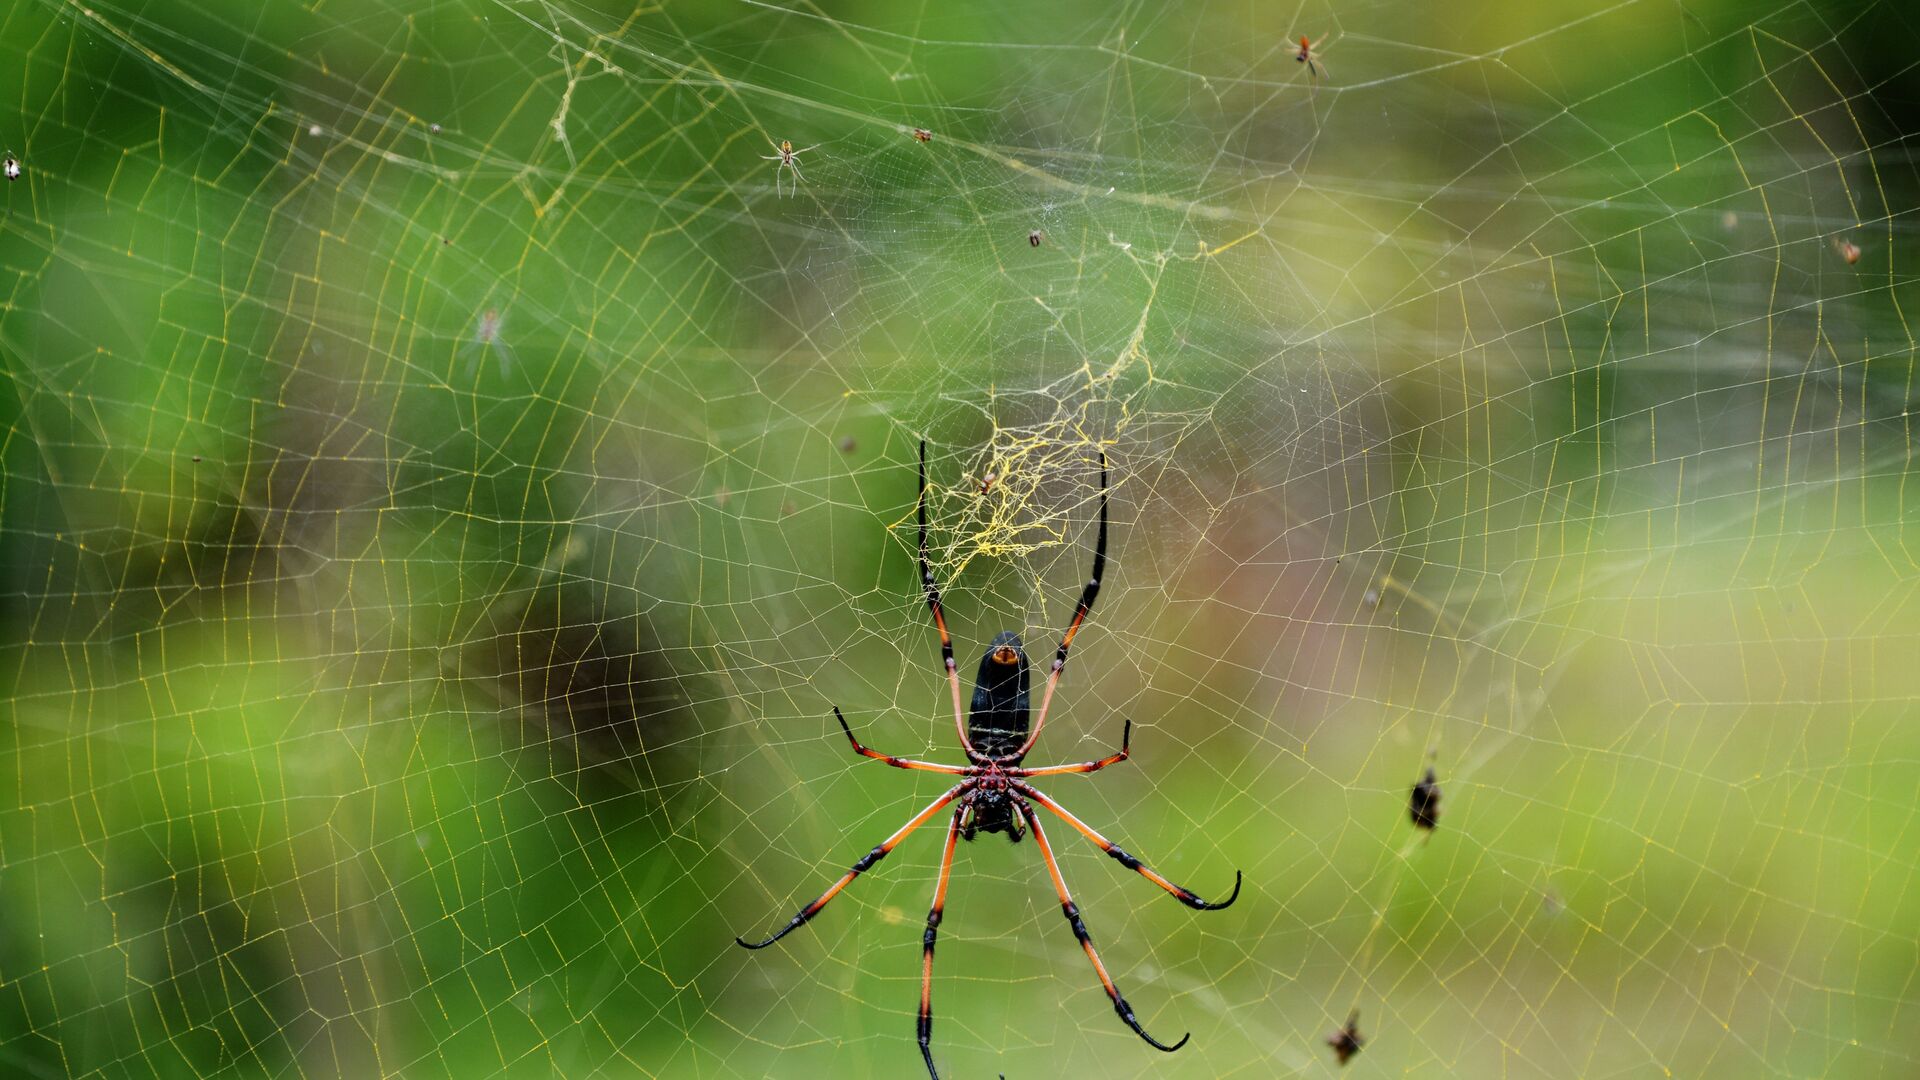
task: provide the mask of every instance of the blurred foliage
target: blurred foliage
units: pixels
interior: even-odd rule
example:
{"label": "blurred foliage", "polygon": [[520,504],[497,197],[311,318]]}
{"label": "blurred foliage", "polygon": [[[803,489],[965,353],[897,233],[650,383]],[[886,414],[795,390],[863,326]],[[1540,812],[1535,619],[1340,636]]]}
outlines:
{"label": "blurred foliage", "polygon": [[[1150,1030],[1195,1042],[1163,1059],[1116,1026],[1027,848],[964,850],[942,939],[934,1043],[956,1076],[1104,1068],[1194,1076],[1328,1074],[1323,1038],[1357,1002],[1369,1043],[1354,1068],[1454,1075],[1908,1076],[1914,1069],[1920,727],[1913,513],[1913,15],[1898,5],[1367,6],[1284,18],[1241,5],[831,6],[511,2],[149,3],[14,6],[0,23],[0,136],[26,164],[0,223],[0,361],[9,377],[0,491],[0,1064],[21,1075],[896,1075],[912,1070],[920,930],[938,839],[922,836],[781,950],[743,954],[728,939],[775,924],[942,785],[850,763],[827,709],[839,702],[878,748],[953,756],[909,543],[915,441],[932,438],[938,556],[965,649],[1012,625],[1043,655],[1084,570],[1095,444],[1115,456],[1116,572],[1049,727],[1048,761],[1097,756],[1133,718],[1135,760],[1061,797],[1203,894],[1244,868],[1250,891],[1233,911],[1195,917],[1077,847],[1066,861],[1092,930]],[[1403,800],[1431,746],[1447,797],[1437,834],[1410,835]],[[769,143],[819,144],[798,195],[775,197]],[[1327,81],[1310,92],[1288,42],[1326,34]]]}

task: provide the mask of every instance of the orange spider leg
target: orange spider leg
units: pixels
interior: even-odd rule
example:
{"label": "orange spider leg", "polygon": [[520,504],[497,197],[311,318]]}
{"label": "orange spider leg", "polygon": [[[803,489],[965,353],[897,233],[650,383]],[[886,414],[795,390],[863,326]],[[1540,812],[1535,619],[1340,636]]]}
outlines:
{"label": "orange spider leg", "polygon": [[808,921],[855,878],[883,858],[909,834],[964,792],[973,781],[967,781],[953,787],[854,864],[851,869],[821,895],[798,912],[787,925],[765,940],[755,944],[736,937],[736,942],[747,949],[759,949],[767,947]]}
{"label": "orange spider leg", "polygon": [[1042,854],[1061,902],[1063,913],[1087,956],[1120,1018],[1145,1041],[1159,1050],[1170,1052],[1177,1050],[1189,1040],[1190,1032],[1171,1045],[1161,1043],[1148,1034],[1137,1020],[1131,1007],[1120,993],[1097,953],[1077,906],[1073,901],[1050,844],[1036,815],[1029,805],[1020,803],[1020,812],[1025,817]]}
{"label": "orange spider leg", "polygon": [[1022,795],[1047,808],[1127,868],[1150,880],[1186,905],[1197,910],[1217,910],[1231,905],[1237,897],[1241,886],[1241,874],[1236,870],[1236,881],[1232,894],[1223,902],[1207,902],[1191,891],[1170,881],[1084,823],[1061,805],[1030,785],[1015,779],[1011,785]]}
{"label": "orange spider leg", "polygon": [[[1108,533],[1108,472],[1104,451],[1101,456],[1101,489],[1100,522],[1092,573],[1078,601],[1069,626],[1064,634],[1051,669],[1036,718],[1028,738],[1009,759],[1014,761],[1022,759],[1036,743],[1046,719],[1073,641],[1099,594],[1106,557]],[[956,706],[958,701],[958,689],[956,684]]]}
{"label": "orange spider leg", "polygon": [[911,759],[906,759],[884,754],[865,746],[852,733],[839,708],[835,705],[834,713],[856,752],[860,755],[882,761],[894,767],[911,770],[926,771],[952,775],[972,775],[973,766],[957,766]]}
{"label": "orange spider leg", "polygon": [[926,477],[925,440],[920,443],[918,511],[919,541],[919,566],[927,601],[940,637],[943,665],[950,685],[956,728],[961,745],[970,761],[983,761],[984,757],[973,745],[969,736],[951,637],[945,621],[938,585],[931,571],[927,556]]}
{"label": "orange spider leg", "polygon": [[961,811],[956,811],[950,823],[933,901],[928,916],[923,939],[923,966],[922,989],[917,1030],[918,1042],[930,1075],[938,1080],[930,1049],[932,1022],[931,997],[931,982],[937,929],[942,920],[953,859],[961,828]]}

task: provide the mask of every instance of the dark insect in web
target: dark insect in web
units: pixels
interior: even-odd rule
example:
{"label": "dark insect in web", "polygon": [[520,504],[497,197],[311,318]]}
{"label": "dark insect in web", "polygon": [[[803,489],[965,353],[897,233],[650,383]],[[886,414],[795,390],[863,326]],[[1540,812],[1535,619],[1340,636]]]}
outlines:
{"label": "dark insect in web", "polygon": [[1343,1066],[1360,1051],[1366,1041],[1357,1028],[1358,1009],[1354,1009],[1349,1015],[1344,1025],[1328,1036],[1325,1041],[1333,1050],[1338,1064]]}
{"label": "dark insect in web", "polygon": [[1440,811],[1441,789],[1433,766],[1428,764],[1422,777],[1411,789],[1408,807],[1409,816],[1413,824],[1430,832],[1436,828]]}
{"label": "dark insect in web", "polygon": [[969,765],[953,765],[895,757],[865,747],[854,735],[837,706],[833,710],[855,753],[896,767],[960,777],[959,782],[854,863],[848,871],[771,936],[755,944],[736,937],[737,944],[750,949],[765,948],[811,919],[853,880],[881,860],[912,832],[953,803],[936,886],[923,937],[922,983],[917,1026],[918,1044],[930,1077],[939,1080],[931,1052],[933,955],[958,842],[985,833],[1003,832],[1014,843],[1031,831],[1061,904],[1062,912],[1121,1021],[1150,1045],[1167,1053],[1183,1047],[1191,1033],[1169,1045],[1145,1032],[1100,959],[1034,806],[1046,809],[1119,862],[1195,910],[1217,910],[1233,904],[1241,888],[1241,875],[1237,871],[1233,891],[1224,901],[1210,902],[1164,877],[1089,826],[1028,781],[1043,777],[1092,773],[1128,759],[1130,752],[1131,719],[1124,721],[1121,749],[1105,758],[1072,764],[1028,768],[1021,765],[1043,728],[1072,643],[1098,596],[1105,567],[1108,531],[1106,462],[1102,454],[1100,522],[1091,572],[1050,668],[1037,713],[1029,727],[1029,661],[1017,633],[1000,632],[980,661],[969,710],[963,710],[961,686],[937,582],[930,568],[927,553],[925,442],[921,443],[918,497],[919,566],[927,603],[940,640],[942,664],[951,692],[956,730]]}
{"label": "dark insect in web", "polygon": [[918,141],[924,143],[928,143],[932,141],[933,135],[929,130],[922,128],[915,128],[912,132],[912,137]]}
{"label": "dark insect in web", "polygon": [[1036,229],[1029,232],[1028,241],[1031,247],[1038,248],[1043,243],[1044,235],[1041,230]]}

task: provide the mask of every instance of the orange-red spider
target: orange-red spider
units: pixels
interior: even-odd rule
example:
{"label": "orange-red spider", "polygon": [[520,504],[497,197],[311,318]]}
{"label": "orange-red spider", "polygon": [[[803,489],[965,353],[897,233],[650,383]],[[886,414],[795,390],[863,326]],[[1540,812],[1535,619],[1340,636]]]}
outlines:
{"label": "orange-red spider", "polygon": [[1311,80],[1315,83],[1325,75],[1325,63],[1320,51],[1326,40],[1325,36],[1318,42],[1312,42],[1304,35],[1299,38],[1299,46],[1295,57],[1296,62],[1306,64]]}

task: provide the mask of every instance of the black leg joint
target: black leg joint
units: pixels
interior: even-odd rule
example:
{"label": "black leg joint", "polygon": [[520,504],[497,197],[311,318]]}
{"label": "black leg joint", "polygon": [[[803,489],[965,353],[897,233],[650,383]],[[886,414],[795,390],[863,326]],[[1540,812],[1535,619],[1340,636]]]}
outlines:
{"label": "black leg joint", "polygon": [[1178,1041],[1170,1045],[1159,1042],[1146,1032],[1139,1023],[1130,1006],[1119,993],[1115,991],[1111,994],[1116,1012],[1123,1022],[1150,1045],[1164,1052],[1175,1052],[1185,1045],[1190,1038],[1191,1033],[1184,1034]]}
{"label": "black leg joint", "polygon": [[1143,865],[1140,860],[1116,845],[1108,849],[1108,854],[1129,870],[1139,871]]}
{"label": "black leg joint", "polygon": [[1063,912],[1068,921],[1077,940],[1084,946],[1089,942],[1090,936],[1084,924],[1077,905],[1070,901],[1065,901],[1062,905]]}
{"label": "black leg joint", "polygon": [[887,854],[886,849],[882,846],[875,846],[872,850],[855,863],[852,869],[857,874],[867,870]]}
{"label": "black leg joint", "polygon": [[933,1061],[930,1049],[931,1021],[931,1015],[924,1015],[920,1018],[919,1029],[919,1045],[931,1080],[939,1080],[938,1074]]}

